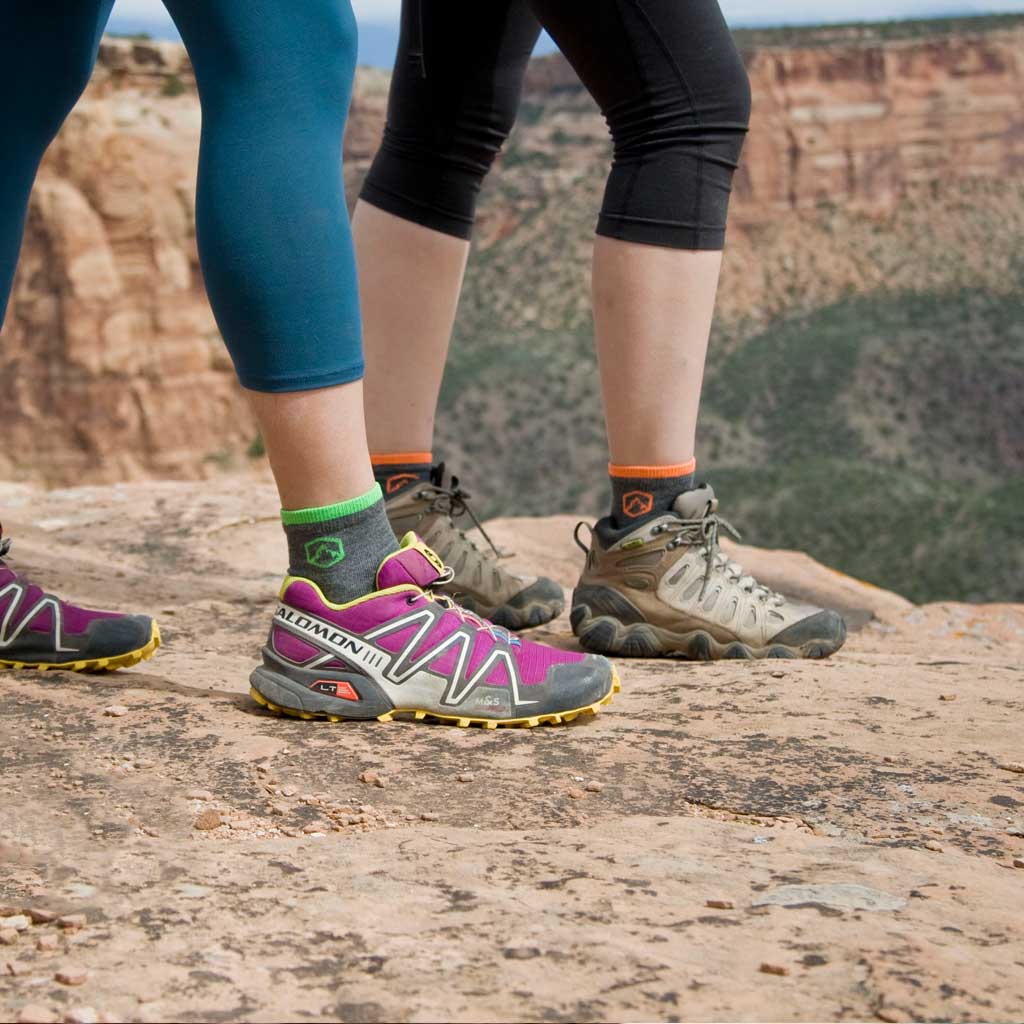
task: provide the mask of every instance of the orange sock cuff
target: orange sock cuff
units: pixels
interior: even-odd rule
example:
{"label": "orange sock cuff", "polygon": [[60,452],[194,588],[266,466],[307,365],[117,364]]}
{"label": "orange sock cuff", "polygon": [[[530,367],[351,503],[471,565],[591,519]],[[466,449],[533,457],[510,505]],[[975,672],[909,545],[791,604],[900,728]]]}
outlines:
{"label": "orange sock cuff", "polygon": [[420,452],[376,453],[370,454],[371,465],[375,467],[382,466],[405,465],[433,464],[432,451]]}
{"label": "orange sock cuff", "polygon": [[663,479],[692,474],[696,469],[696,459],[692,458],[686,462],[672,465],[622,465],[611,463],[607,464],[609,475],[614,478]]}

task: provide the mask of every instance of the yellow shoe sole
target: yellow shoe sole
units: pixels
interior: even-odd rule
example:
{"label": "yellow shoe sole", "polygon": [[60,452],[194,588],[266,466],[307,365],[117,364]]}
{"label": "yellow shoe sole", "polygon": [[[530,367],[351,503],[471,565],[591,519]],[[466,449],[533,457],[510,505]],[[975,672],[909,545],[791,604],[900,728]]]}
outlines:
{"label": "yellow shoe sole", "polygon": [[79,660],[66,662],[31,662],[0,660],[0,669],[29,669],[43,671],[52,670],[92,672],[112,671],[133,666],[141,662],[152,658],[162,643],[158,624],[153,621],[150,641],[141,648],[121,655],[105,658]]}
{"label": "yellow shoe sole", "polygon": [[[376,717],[376,722],[390,722],[400,715],[411,715],[416,721],[431,720],[455,724],[463,729],[477,724],[487,729],[506,727],[532,728],[542,724],[560,724],[572,721],[582,715],[596,715],[601,707],[611,703],[614,695],[620,691],[621,686],[617,672],[612,668],[613,686],[607,695],[599,701],[579,708],[557,713],[515,719],[499,720],[465,716],[451,716],[414,709],[394,709]],[[271,702],[255,689],[251,687],[250,696],[259,704],[273,713],[308,720],[326,720],[331,722],[352,721],[366,721],[366,719],[347,719],[341,716],[290,709]]]}

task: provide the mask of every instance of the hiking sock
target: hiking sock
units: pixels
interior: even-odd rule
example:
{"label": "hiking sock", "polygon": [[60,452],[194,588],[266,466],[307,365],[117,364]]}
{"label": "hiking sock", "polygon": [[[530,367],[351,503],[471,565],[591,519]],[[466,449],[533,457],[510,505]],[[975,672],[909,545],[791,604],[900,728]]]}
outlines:
{"label": "hiking sock", "polygon": [[376,572],[387,555],[397,550],[398,544],[386,515],[380,486],[376,484],[367,494],[337,504],[298,510],[280,510],[289,549],[289,575],[311,580],[318,585],[326,598],[333,603],[345,603],[376,590]]}
{"label": "hiking sock", "polygon": [[431,452],[371,454],[371,462],[375,478],[382,490],[386,500],[419,483],[430,481],[433,467]]}
{"label": "hiking sock", "polygon": [[692,459],[685,463],[673,465],[620,465],[609,463],[609,472],[612,491],[611,521],[616,529],[636,526],[669,510],[678,495],[693,488],[696,460]]}

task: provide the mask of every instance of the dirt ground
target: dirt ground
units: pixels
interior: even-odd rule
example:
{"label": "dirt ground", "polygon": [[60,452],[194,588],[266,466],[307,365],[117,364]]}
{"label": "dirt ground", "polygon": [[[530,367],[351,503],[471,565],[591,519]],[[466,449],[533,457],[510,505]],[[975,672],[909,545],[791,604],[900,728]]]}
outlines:
{"label": "dirt ground", "polygon": [[[0,724],[0,1020],[249,1021],[1018,1020],[1024,1019],[1024,607],[944,604],[919,608],[789,553],[743,552],[749,565],[776,585],[836,603],[859,629],[829,662],[619,663],[624,690],[604,714],[572,725],[497,732],[413,723],[335,725],[274,718],[249,701],[247,678],[269,622],[284,557],[272,490],[249,478],[200,485],[171,483],[45,493],[0,484],[5,533],[14,538],[13,565],[86,604],[132,606],[159,616],[166,644],[153,662],[113,676],[5,673]],[[493,532],[521,566],[571,582],[579,559],[564,518],[498,521]],[[565,620],[543,633],[557,643],[573,643]]]}

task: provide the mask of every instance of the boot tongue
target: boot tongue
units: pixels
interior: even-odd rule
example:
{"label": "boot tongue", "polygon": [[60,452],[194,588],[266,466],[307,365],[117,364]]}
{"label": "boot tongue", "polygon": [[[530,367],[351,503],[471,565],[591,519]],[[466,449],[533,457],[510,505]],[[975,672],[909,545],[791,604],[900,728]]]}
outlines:
{"label": "boot tongue", "polygon": [[703,484],[691,490],[681,493],[675,500],[672,507],[673,511],[682,518],[688,520],[702,519],[708,514],[716,511],[719,506],[713,490],[709,484]]}
{"label": "boot tongue", "polygon": [[410,532],[403,537],[400,549],[386,558],[381,565],[377,574],[377,585],[380,590],[402,585],[411,585],[424,589],[438,581],[444,572],[444,565],[435,553],[429,548],[414,534]]}

